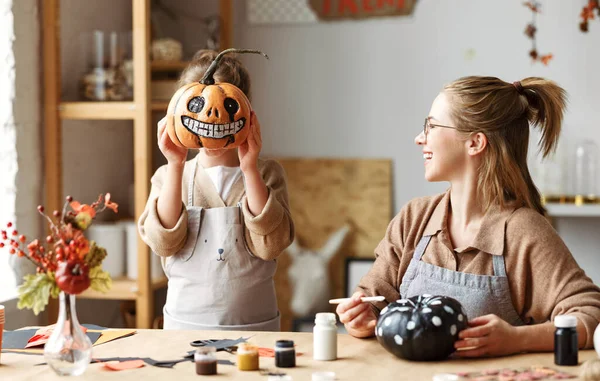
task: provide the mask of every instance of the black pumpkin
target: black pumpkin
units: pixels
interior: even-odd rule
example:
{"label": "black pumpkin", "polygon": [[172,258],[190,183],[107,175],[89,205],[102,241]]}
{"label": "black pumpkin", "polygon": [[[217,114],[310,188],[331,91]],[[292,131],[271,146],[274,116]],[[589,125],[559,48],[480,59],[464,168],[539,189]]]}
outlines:
{"label": "black pumpkin", "polygon": [[443,360],[455,351],[454,344],[458,339],[458,333],[467,327],[467,317],[460,303],[453,298],[442,296],[424,295],[403,299],[390,304],[383,309],[378,319],[375,331],[377,339],[384,348],[399,358],[417,361],[430,361]]}

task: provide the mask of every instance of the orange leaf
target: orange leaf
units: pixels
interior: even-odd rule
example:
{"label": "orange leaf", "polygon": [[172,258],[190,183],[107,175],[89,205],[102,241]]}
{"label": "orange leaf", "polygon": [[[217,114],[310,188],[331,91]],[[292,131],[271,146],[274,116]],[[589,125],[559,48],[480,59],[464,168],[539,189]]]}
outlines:
{"label": "orange leaf", "polygon": [[540,61],[543,62],[541,63],[547,66],[550,61],[553,57],[553,54],[548,54],[540,57]]}
{"label": "orange leaf", "polygon": [[145,364],[143,360],[128,360],[130,361],[125,361],[121,362],[117,361],[111,361],[104,363],[104,367],[115,371],[116,371],[139,368],[145,366]]}

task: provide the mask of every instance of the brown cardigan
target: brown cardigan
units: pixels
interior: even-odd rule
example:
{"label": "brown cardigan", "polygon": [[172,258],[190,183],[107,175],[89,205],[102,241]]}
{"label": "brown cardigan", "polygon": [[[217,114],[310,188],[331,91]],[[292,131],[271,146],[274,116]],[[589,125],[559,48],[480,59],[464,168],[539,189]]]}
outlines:
{"label": "brown cardigan", "polygon": [[391,222],[383,239],[375,250],[376,260],[372,268],[359,284],[359,289],[369,296],[380,295],[385,296],[386,302],[373,304],[380,311],[386,304],[399,299],[399,288],[417,244],[423,235],[433,235],[422,258],[425,262],[456,271],[481,275],[493,275],[493,264],[492,255],[504,255],[513,306],[526,324],[544,323],[561,314],[573,314],[582,322],[587,331],[586,348],[592,348],[594,331],[600,320],[600,290],[581,269],[560,237],[544,217],[530,208],[509,208],[502,210],[498,207],[492,207],[485,215],[479,232],[470,246],[462,248],[453,248],[448,234],[447,219],[450,192],[439,195],[415,199],[409,202]]}
{"label": "brown cardigan", "polygon": [[[267,202],[261,214],[256,217],[250,212],[245,195],[243,176],[234,184],[226,200],[221,199],[208,175],[202,166],[198,165],[195,178],[193,199],[194,205],[208,208],[234,206],[241,201],[244,220],[246,242],[252,254],[265,260],[272,260],[279,256],[291,243],[294,237],[294,225],[290,214],[287,190],[284,170],[279,163],[273,160],[264,160],[260,159],[258,163],[259,170],[266,184],[269,194]],[[157,200],[166,175],[166,166],[160,167],[151,179],[152,185],[150,195],[146,206],[138,222],[138,228],[141,236],[145,243],[149,245],[153,252],[162,257],[168,257],[178,252],[184,245],[187,238],[187,223],[188,215],[186,209],[190,172],[194,167],[194,159],[186,162],[184,167],[182,189],[182,213],[176,225],[170,229],[165,229],[158,218],[157,207]]]}

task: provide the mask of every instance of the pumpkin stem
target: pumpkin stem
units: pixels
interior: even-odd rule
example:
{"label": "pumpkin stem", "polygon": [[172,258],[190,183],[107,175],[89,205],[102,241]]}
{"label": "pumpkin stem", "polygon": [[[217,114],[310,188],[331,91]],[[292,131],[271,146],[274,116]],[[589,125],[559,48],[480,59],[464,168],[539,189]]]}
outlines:
{"label": "pumpkin stem", "polygon": [[218,54],[209,67],[202,78],[199,82],[205,85],[213,85],[215,82],[213,77],[217,69],[217,67],[221,59],[225,54],[232,53],[249,53],[260,54],[264,56],[265,58],[269,59],[269,57],[264,53],[260,51],[256,50],[240,49],[231,48],[223,51]]}

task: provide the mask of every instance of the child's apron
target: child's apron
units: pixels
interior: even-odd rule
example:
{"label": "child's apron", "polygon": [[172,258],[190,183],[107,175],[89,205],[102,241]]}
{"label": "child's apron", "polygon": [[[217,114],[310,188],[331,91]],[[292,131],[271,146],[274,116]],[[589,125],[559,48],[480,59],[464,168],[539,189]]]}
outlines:
{"label": "child's apron", "polygon": [[164,317],[164,329],[197,330],[233,330],[280,331],[280,322],[273,278],[276,268],[275,260],[265,261],[252,255],[245,244],[243,218],[241,206],[231,207],[205,208],[193,206],[193,192],[197,163],[197,159],[190,177],[187,208],[188,216],[188,231],[186,245],[176,254],[167,258],[164,268],[168,279],[168,287],[166,303],[163,309]]}

